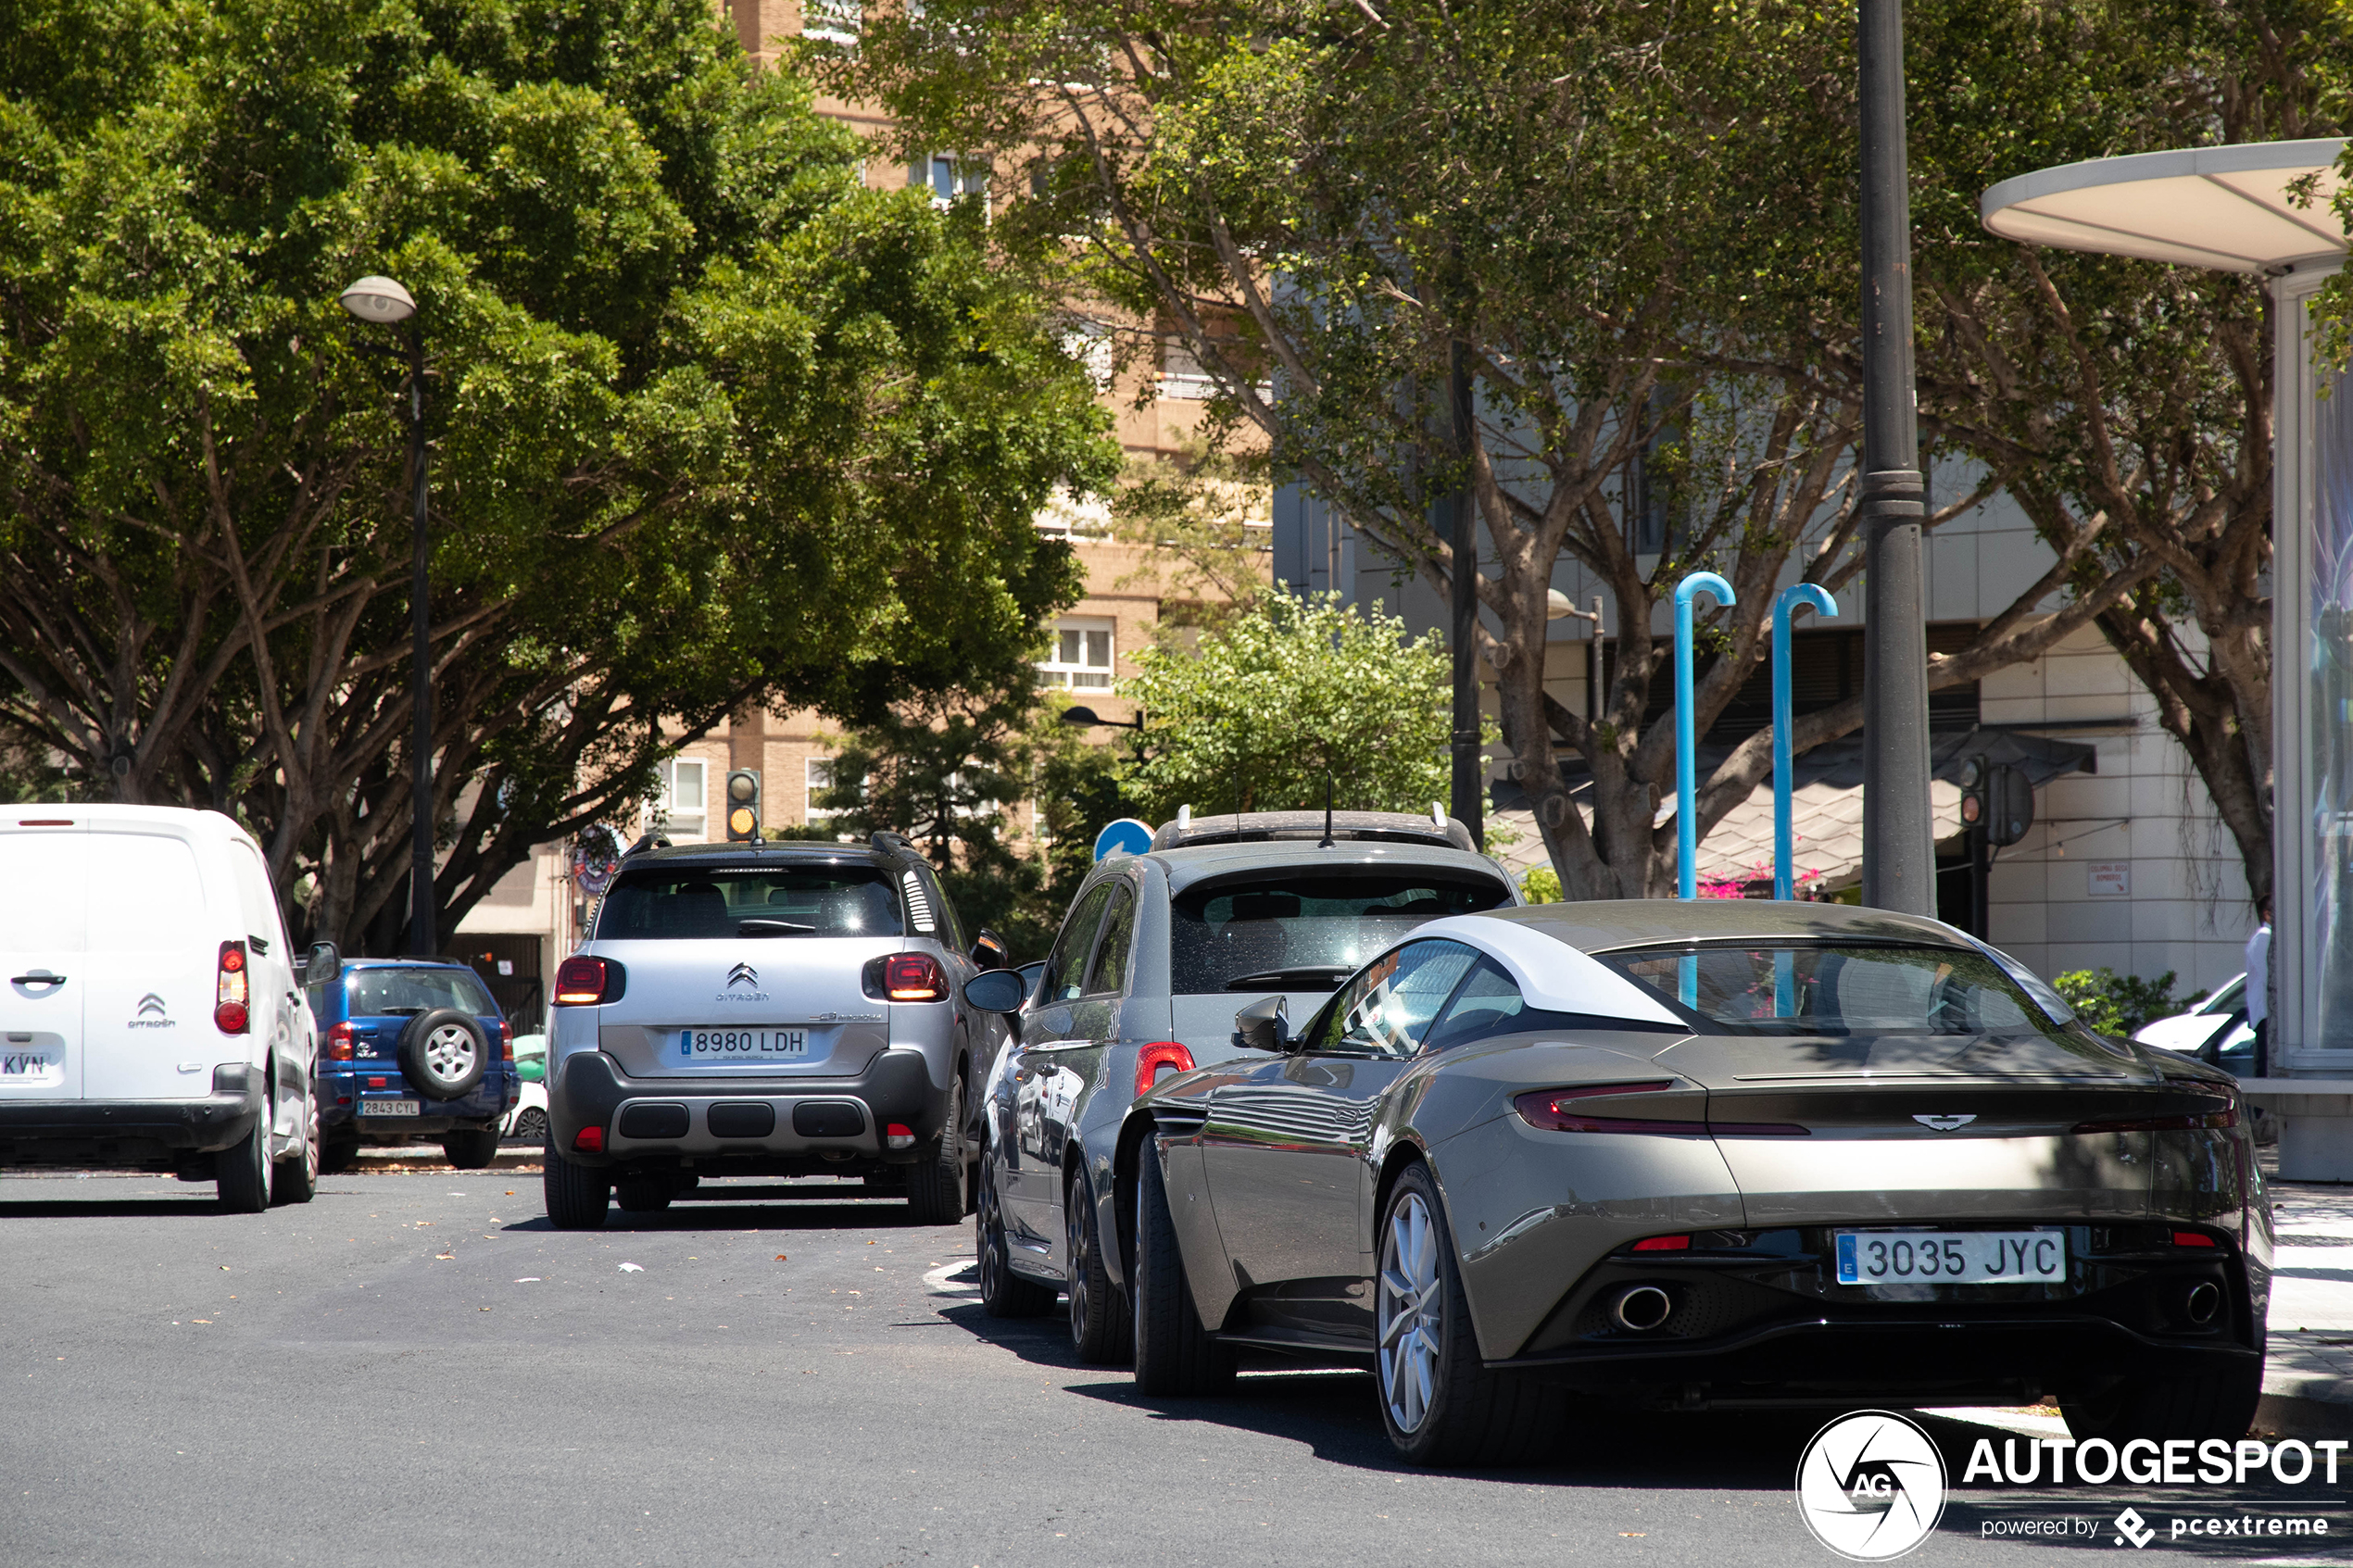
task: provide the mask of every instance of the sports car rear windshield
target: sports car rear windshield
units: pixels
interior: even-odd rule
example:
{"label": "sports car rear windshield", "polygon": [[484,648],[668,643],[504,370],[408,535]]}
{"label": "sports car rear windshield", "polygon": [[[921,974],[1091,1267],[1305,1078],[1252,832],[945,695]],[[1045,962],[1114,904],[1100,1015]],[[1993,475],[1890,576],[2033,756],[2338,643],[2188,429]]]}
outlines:
{"label": "sports car rear windshield", "polygon": [[1387,872],[1357,876],[1270,873],[1263,880],[1224,883],[1176,896],[1170,960],[1172,991],[1179,996],[1240,990],[1328,990],[1402,935],[1428,920],[1497,908],[1510,902],[1509,891],[1494,879],[1436,876],[1426,871]]}
{"label": "sports car rear windshield", "polygon": [[885,871],[868,864],[822,864],[771,868],[722,868],[671,864],[626,870],[606,896],[597,922],[598,940],[703,939],[746,936],[844,935],[901,935],[900,897]]}
{"label": "sports car rear windshield", "polygon": [[1724,1034],[1813,1035],[1940,1035],[2033,1033],[2057,1035],[2061,1027],[1992,960],[1977,953],[1947,947],[1856,945],[1713,946],[1645,947],[1594,954],[1598,962],[1652,989],[1682,1012]]}
{"label": "sports car rear windshield", "polygon": [[365,1017],[454,1009],[479,1017],[497,1016],[500,1011],[481,982],[473,973],[446,969],[365,968],[353,970],[345,980],[349,1016]]}

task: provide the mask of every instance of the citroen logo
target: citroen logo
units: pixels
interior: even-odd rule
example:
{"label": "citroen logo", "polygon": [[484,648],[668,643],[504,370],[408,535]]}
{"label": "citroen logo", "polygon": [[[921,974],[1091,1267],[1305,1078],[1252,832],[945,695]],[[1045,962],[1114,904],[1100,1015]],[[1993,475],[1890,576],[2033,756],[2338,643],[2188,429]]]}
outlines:
{"label": "citroen logo", "polygon": [[1978,1118],[1973,1114],[1924,1114],[1912,1117],[1917,1123],[1939,1132],[1955,1130],[1973,1123]]}
{"label": "citroen logo", "polygon": [[757,971],[749,963],[739,962],[729,972],[726,984],[730,987],[739,985],[758,985]]}
{"label": "citroen logo", "polygon": [[143,997],[137,1006],[137,1015],[141,1017],[164,1016],[167,1011],[166,1004],[159,995],[151,992]]}

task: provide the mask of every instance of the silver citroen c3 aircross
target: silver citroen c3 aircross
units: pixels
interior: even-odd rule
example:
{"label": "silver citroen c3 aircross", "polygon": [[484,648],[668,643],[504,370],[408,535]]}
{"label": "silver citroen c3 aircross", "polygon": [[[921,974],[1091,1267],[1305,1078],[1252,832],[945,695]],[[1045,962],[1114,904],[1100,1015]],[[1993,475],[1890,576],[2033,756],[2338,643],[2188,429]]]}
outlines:
{"label": "silver citroen c3 aircross", "polygon": [[876,834],[871,845],[713,844],[641,848],[625,857],[593,913],[587,941],[560,966],[554,992],[547,1079],[549,1135],[544,1173],[547,1215],[560,1229],[600,1227],[613,1197],[626,1211],[658,1210],[709,1175],[855,1176],[903,1188],[917,1223],[953,1223],[965,1213],[972,1076],[993,1058],[1003,1025],[959,1000],[963,981],[1005,960],[1003,945],[986,931],[968,943],[931,867],[899,834]]}

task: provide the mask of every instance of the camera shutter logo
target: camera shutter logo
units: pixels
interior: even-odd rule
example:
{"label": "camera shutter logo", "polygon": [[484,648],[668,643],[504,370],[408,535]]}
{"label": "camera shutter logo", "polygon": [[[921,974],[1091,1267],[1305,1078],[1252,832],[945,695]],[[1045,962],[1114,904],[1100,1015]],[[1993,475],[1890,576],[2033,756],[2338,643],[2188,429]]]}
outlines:
{"label": "camera shutter logo", "polygon": [[1799,1463],[1796,1488],[1801,1516],[1817,1539],[1837,1555],[1857,1562],[1885,1562],[1910,1551],[1933,1532],[1944,1506],[1946,1476],[1942,1457],[1925,1431],[1906,1418],[1888,1411],[1866,1411],[1844,1416],[1825,1425],[1807,1445]]}

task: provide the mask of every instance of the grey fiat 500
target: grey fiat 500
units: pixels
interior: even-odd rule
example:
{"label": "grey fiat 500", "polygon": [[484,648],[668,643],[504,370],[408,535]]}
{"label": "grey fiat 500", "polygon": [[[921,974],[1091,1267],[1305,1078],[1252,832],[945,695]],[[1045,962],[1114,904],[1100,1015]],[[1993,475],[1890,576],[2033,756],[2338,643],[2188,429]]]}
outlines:
{"label": "grey fiat 500", "polygon": [[587,941],[560,967],[552,1000],[545,1187],[547,1214],[559,1229],[600,1227],[614,1195],[626,1211],[658,1210],[711,1174],[863,1176],[872,1184],[900,1185],[919,1223],[953,1223],[965,1214],[972,1074],[992,1056],[1003,1025],[958,1003],[957,987],[1007,955],[988,932],[968,943],[932,869],[897,834],[876,834],[871,847],[759,844],[664,845],[630,853],[597,909]]}
{"label": "grey fiat 500", "polygon": [[1017,1039],[1000,1053],[988,1079],[975,1213],[984,1305],[996,1317],[1043,1314],[1065,1293],[1074,1344],[1082,1359],[1114,1364],[1126,1358],[1130,1326],[1120,1248],[1110,1246],[1113,1150],[1126,1107],[1159,1078],[1235,1055],[1235,1002],[1278,989],[1303,1016],[1359,965],[1427,920],[1519,904],[1509,875],[1475,848],[1462,823],[1400,813],[1302,811],[1235,814],[1164,824],[1148,853],[1107,859],[1082,884],[1039,974],[1026,986],[1011,972],[983,975],[967,995],[976,1010],[1018,1011]]}

